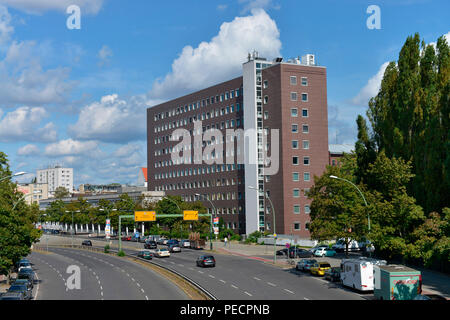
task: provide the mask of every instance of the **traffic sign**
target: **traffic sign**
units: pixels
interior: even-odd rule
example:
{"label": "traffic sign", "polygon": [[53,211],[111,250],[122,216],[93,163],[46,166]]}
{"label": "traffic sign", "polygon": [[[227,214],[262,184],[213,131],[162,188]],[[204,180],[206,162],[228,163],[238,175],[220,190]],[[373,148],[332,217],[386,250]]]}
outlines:
{"label": "traffic sign", "polygon": [[183,217],[185,221],[198,221],[198,211],[192,211],[186,210],[184,211],[183,212]]}
{"label": "traffic sign", "polygon": [[220,223],[219,222],[219,218],[217,217],[213,219],[213,223],[216,224]]}
{"label": "traffic sign", "polygon": [[135,221],[138,222],[147,222],[156,221],[156,212],[154,211],[135,211]]}
{"label": "traffic sign", "polygon": [[214,234],[219,234],[219,228],[218,227],[214,227]]}

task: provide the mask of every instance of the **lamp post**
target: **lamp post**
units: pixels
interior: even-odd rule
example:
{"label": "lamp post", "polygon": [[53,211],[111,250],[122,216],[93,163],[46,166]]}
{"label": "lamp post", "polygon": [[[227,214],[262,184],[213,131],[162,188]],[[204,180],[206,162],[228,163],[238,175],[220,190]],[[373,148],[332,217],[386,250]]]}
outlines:
{"label": "lamp post", "polygon": [[[213,250],[213,246],[212,242],[213,234],[212,227],[213,223],[212,222],[213,216],[211,213],[210,222],[210,250]],[[203,197],[205,199],[212,205],[213,209],[213,213],[215,216],[216,212],[216,209],[213,203],[208,198],[203,195],[197,193],[194,195],[201,197]]]}
{"label": "lamp post", "polygon": [[[72,233],[71,231],[72,237],[71,235],[72,240],[72,244],[71,244],[73,248],[73,242],[74,238],[73,240],[74,230],[74,214],[73,216],[74,211],[64,211],[67,213],[71,212],[72,216]],[[78,210],[74,212],[80,213],[80,210]]]}
{"label": "lamp post", "polygon": [[25,194],[16,202],[15,203],[13,206],[12,210],[14,210],[18,204],[20,202],[26,198],[26,197],[31,196],[35,194],[38,194],[43,192],[39,190],[35,190],[37,191],[33,191],[33,193]]}
{"label": "lamp post", "polygon": [[9,179],[14,177],[19,176],[26,174],[26,172],[19,172],[17,173],[16,173],[12,175],[5,177],[1,178],[0,181],[0,182],[4,180]]}
{"label": "lamp post", "polygon": [[[350,184],[355,188],[357,189],[363,199],[364,202],[367,209],[368,205],[367,202],[362,192],[355,184],[350,181],[346,179],[342,178],[332,175],[330,175],[330,178],[344,181]],[[371,226],[370,221],[370,216],[369,212],[367,213],[368,217],[368,231],[370,235]],[[371,253],[370,254],[371,256]]]}
{"label": "lamp post", "polygon": [[[274,264],[276,264],[276,238],[277,240],[276,231],[276,224],[275,209],[271,200],[270,197],[265,194],[265,199],[266,197],[269,201],[272,208],[273,216],[273,221],[274,239]],[[258,192],[260,191],[256,188],[252,186],[248,186],[249,189],[255,190]]]}

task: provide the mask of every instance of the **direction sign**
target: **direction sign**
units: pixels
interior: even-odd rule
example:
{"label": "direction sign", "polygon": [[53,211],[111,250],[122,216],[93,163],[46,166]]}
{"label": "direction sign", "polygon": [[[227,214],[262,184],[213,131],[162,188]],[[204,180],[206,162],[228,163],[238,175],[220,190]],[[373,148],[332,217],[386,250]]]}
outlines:
{"label": "direction sign", "polygon": [[135,221],[138,222],[147,222],[156,221],[156,212],[154,211],[135,211]]}
{"label": "direction sign", "polygon": [[183,217],[185,221],[198,221],[198,211],[192,211],[186,210],[184,211],[183,212]]}

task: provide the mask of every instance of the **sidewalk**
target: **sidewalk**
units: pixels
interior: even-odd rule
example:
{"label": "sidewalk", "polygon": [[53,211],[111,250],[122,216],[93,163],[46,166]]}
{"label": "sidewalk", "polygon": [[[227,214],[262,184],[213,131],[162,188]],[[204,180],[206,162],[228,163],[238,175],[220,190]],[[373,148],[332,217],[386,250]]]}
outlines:
{"label": "sidewalk", "polygon": [[[223,242],[217,241],[213,243],[214,250],[221,253],[236,255],[264,262],[273,264],[274,250],[273,245],[247,245],[232,241],[225,246]],[[422,272],[423,286],[423,294],[433,294],[438,295],[450,300],[450,276],[446,274],[426,269],[418,269]],[[295,266],[288,263],[289,259],[284,256],[276,256],[276,265],[282,268],[291,268]],[[314,258],[319,261],[326,260],[333,266],[339,266],[341,259],[328,257],[326,258]],[[285,248],[283,246],[277,246],[276,251]],[[209,243],[207,243],[207,247],[209,247]],[[299,259],[295,259],[297,262]]]}

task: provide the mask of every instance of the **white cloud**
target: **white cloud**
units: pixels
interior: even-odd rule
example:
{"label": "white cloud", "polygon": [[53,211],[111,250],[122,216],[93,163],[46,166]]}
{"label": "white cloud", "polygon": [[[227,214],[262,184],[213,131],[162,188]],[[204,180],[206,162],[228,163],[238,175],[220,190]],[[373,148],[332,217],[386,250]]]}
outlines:
{"label": "white cloud", "polygon": [[150,106],[142,96],[134,96],[129,99],[120,99],[117,94],[101,97],[101,101],[93,103],[82,108],[77,122],[73,125],[69,126],[69,133],[78,139],[83,140],[99,140],[105,142],[121,143],[136,140],[146,140],[146,109]]}
{"label": "white cloud", "polygon": [[389,63],[390,62],[386,62],[382,64],[382,65],[376,75],[375,75],[369,79],[367,84],[361,89],[357,96],[356,96],[350,101],[355,105],[362,105],[366,106],[371,98],[377,95],[381,87],[381,82],[383,78],[384,73]]}
{"label": "white cloud", "polygon": [[[450,31],[445,34],[444,33],[445,40],[446,38],[447,44],[449,44],[450,46]],[[431,42],[430,45],[432,45],[436,50],[437,41],[435,42]]]}
{"label": "white cloud", "polygon": [[39,127],[39,126],[44,118],[49,116],[43,107],[36,107],[32,108],[24,106],[5,114],[3,118],[0,118],[0,141],[7,142],[32,141],[39,142],[51,142],[57,140],[57,133],[54,124],[50,122],[43,127]]}
{"label": "white cloud", "polygon": [[14,28],[10,25],[11,21],[11,16],[8,11],[6,7],[0,5],[0,46],[10,41],[11,36],[14,31]]}
{"label": "white cloud", "polygon": [[12,8],[20,10],[30,14],[41,14],[48,11],[61,11],[65,13],[67,8],[71,5],[78,5],[81,9],[81,14],[85,13],[88,14],[97,14],[102,7],[104,0],[0,0],[0,4],[2,4]]}
{"label": "white cloud", "polygon": [[173,62],[171,72],[166,75],[164,79],[155,82],[149,96],[153,98],[169,99],[185,93],[207,87],[240,75],[242,71],[242,64],[247,57],[248,53],[254,50],[258,51],[262,57],[271,58],[280,56],[281,42],[279,38],[280,34],[276,24],[264,10],[252,10],[252,15],[244,17],[237,17],[231,22],[222,23],[218,34],[208,42],[202,42],[195,48],[188,46],[184,47],[179,57]]}
{"label": "white cloud", "polygon": [[37,155],[40,153],[40,149],[35,145],[31,144],[28,144],[18,149],[17,154],[17,155],[22,156],[28,156]]}
{"label": "white cloud", "polygon": [[[248,12],[250,12],[254,9],[262,9],[266,10],[272,7],[273,7],[273,0],[239,0],[239,3],[244,5],[244,7],[241,11],[242,15]],[[279,9],[279,6],[274,7]]]}
{"label": "white cloud", "polygon": [[113,52],[112,51],[107,45],[103,45],[101,49],[99,51],[97,57],[98,55],[99,61],[99,66],[102,66],[109,62],[109,58],[113,56]]}
{"label": "white cloud", "polygon": [[47,145],[45,148],[45,155],[53,157],[66,156],[66,161],[72,159],[67,156],[87,155],[92,156],[96,153],[100,152],[97,141],[78,141],[70,139],[66,140],[62,140],[52,144]]}

